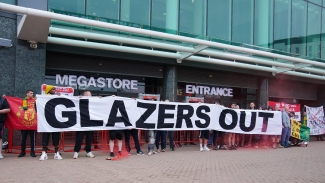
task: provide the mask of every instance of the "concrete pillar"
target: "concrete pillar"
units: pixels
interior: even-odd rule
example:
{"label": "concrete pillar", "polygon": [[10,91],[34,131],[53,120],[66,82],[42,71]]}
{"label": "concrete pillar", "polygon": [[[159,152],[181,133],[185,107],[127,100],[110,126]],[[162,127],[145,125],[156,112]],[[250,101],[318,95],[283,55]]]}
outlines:
{"label": "concrete pillar", "polygon": [[167,98],[170,102],[174,102],[177,101],[177,69],[176,65],[167,65],[164,67],[163,82],[163,91],[162,100],[166,100]]}
{"label": "concrete pillar", "polygon": [[259,107],[261,106],[265,108],[268,107],[267,103],[269,99],[269,94],[268,89],[269,83],[268,78],[260,78],[258,81],[257,99],[257,106],[255,107]]}

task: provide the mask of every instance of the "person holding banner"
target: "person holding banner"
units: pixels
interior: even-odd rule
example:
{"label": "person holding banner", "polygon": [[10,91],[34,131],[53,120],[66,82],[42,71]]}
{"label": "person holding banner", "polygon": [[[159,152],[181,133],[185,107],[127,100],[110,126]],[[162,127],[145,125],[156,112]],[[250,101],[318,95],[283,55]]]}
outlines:
{"label": "person holding banner", "polygon": [[[229,148],[227,149],[232,150],[237,150],[237,148],[235,146],[236,134],[234,133],[228,133],[228,144]],[[231,105],[232,110],[233,109],[236,109],[237,107],[237,105],[234,101]]]}
{"label": "person holding banner", "polygon": [[285,147],[283,148],[288,148],[289,146],[289,141],[291,130],[291,124],[289,112],[289,106],[285,106],[285,111],[282,111],[282,126],[283,124],[282,129],[283,127],[282,131],[281,146]]}
{"label": "person holding banner", "polygon": [[[248,134],[243,136],[247,137],[245,138],[248,138],[248,142],[246,146],[244,146],[245,148],[250,147],[251,147],[251,144],[253,135],[252,134]],[[256,110],[255,105],[255,103],[253,102],[250,103],[250,108],[248,109],[252,110]]]}
{"label": "person holding banner", "polygon": [[[8,103],[6,99],[2,96],[0,96],[0,145],[2,145],[2,135],[4,124],[6,120],[7,114],[8,113],[10,112],[10,108]],[[0,150],[0,159],[3,159],[4,158],[1,152],[2,151],[2,147]]]}
{"label": "person holding banner", "polygon": [[[86,152],[86,157],[93,158],[96,156],[92,154],[91,149],[91,145],[94,131],[76,131],[76,139],[74,149],[74,154],[73,158],[76,159],[78,158],[78,154],[81,148],[82,141],[85,135],[86,137],[86,144],[85,148]],[[93,96],[92,95],[90,91],[84,91],[83,96],[89,97]]]}
{"label": "person holding banner", "polygon": [[[63,159],[60,154],[59,151],[59,145],[61,133],[59,132],[43,132],[42,135],[42,144],[43,148],[41,156],[39,160],[42,161],[47,160],[48,158],[47,153],[50,136],[52,136],[53,145],[55,149],[54,159],[57,160],[61,160]],[[45,95],[59,95],[60,97],[60,93],[55,93],[55,87],[52,85],[48,85],[46,86]]]}
{"label": "person holding banner", "polygon": [[[26,150],[26,143],[27,137],[29,134],[30,140],[30,145],[31,147],[30,154],[32,157],[36,157],[34,150],[35,148],[35,138],[36,130],[21,130],[21,152],[18,156],[18,157],[22,157],[26,155],[25,148]],[[33,92],[32,90],[28,90],[27,89],[25,98],[23,100],[23,108],[25,111],[29,109],[27,108],[35,108],[35,100],[33,97]]]}

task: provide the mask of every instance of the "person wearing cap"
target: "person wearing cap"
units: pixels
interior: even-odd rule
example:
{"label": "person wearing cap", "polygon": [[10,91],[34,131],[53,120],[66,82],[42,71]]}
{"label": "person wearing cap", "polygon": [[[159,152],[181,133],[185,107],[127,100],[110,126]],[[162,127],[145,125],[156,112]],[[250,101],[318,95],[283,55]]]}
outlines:
{"label": "person wearing cap", "polygon": [[[39,160],[41,161],[49,159],[48,158],[47,153],[50,136],[52,136],[53,145],[55,149],[54,159],[57,160],[61,160],[63,159],[60,154],[59,151],[59,145],[61,133],[59,132],[43,132],[42,135],[42,144],[43,148],[41,156]],[[45,90],[45,94],[48,95],[59,95],[60,97],[60,93],[55,93],[55,87],[52,85],[47,85]]]}

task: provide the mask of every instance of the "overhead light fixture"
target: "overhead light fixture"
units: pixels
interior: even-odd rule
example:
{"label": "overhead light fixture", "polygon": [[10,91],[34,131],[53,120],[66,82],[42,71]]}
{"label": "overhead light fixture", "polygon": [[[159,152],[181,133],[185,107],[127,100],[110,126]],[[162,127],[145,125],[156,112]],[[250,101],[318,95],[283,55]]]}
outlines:
{"label": "overhead light fixture", "polygon": [[212,78],[213,77],[212,74],[209,74],[209,77]]}
{"label": "overhead light fixture", "polygon": [[100,67],[102,64],[103,63],[99,63]]}

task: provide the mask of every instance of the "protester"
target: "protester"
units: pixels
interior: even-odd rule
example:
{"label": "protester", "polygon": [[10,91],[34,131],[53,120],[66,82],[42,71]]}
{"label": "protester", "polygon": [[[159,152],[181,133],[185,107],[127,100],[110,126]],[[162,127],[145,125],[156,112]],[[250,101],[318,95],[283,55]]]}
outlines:
{"label": "protester", "polygon": [[[201,152],[206,151],[210,151],[210,150],[207,146],[207,142],[209,138],[209,132],[210,134],[209,130],[200,130],[199,140],[200,146],[200,150]],[[204,146],[201,144],[204,143]]]}
{"label": "protester", "polygon": [[[47,153],[50,136],[52,137],[53,145],[55,149],[54,159],[58,160],[62,160],[63,159],[60,154],[59,151],[59,145],[61,133],[59,132],[43,132],[42,135],[42,144],[43,148],[41,156],[39,160],[43,161],[48,159]],[[55,93],[55,87],[52,85],[47,85],[45,90],[45,94],[48,95],[60,95],[60,93]]]}
{"label": "protester", "polygon": [[282,112],[282,126],[283,124],[282,129],[283,127],[282,131],[281,146],[285,147],[283,148],[288,148],[289,146],[289,141],[291,129],[291,125],[289,111],[289,106],[285,106],[285,110],[283,111]]}
{"label": "protester", "polygon": [[[2,96],[0,96],[0,145],[2,145],[2,133],[5,121],[6,121],[7,114],[10,112],[10,108],[8,103],[6,99]],[[3,159],[4,158],[1,152],[2,151],[2,147],[0,150],[0,159]]]}
{"label": "protester", "polygon": [[[170,150],[172,151],[175,151],[174,138],[174,131],[170,130],[167,131],[168,134],[170,143],[169,142],[170,146]],[[165,102],[169,102],[168,98],[166,101],[165,99]]]}
{"label": "protester", "polygon": [[156,131],[154,130],[149,130],[147,131],[148,145],[148,154],[149,156],[153,154],[155,154],[158,152],[154,151],[155,138],[156,136]]}
{"label": "protester", "polygon": [[[245,148],[250,147],[251,147],[251,144],[253,135],[251,134],[246,134],[245,137],[246,140],[248,140],[248,142],[246,146],[245,147]],[[248,109],[252,110],[256,110],[255,105],[255,103],[253,102],[250,103],[250,108]]]}
{"label": "protester", "polygon": [[[32,157],[36,157],[35,152],[35,136],[36,130],[21,130],[21,152],[18,156],[18,157],[22,157],[26,155],[26,151],[25,153],[26,147],[26,143],[27,137],[29,134],[30,140],[30,154]],[[28,90],[27,89],[25,98],[23,100],[23,108],[24,110],[28,110],[29,108],[33,110],[35,109],[35,99],[33,98],[33,94],[34,94],[32,90]]]}
{"label": "protester", "polygon": [[[85,135],[86,137],[86,144],[85,149],[86,153],[86,157],[93,158],[95,157],[91,151],[91,145],[94,131],[77,131],[76,134],[76,139],[74,149],[74,153],[73,158],[76,159],[78,158],[78,154],[81,148],[82,142]],[[90,91],[84,91],[83,96],[87,97],[91,97],[92,95]]]}
{"label": "protester", "polygon": [[[235,147],[240,146],[240,147],[244,147],[245,136],[246,135],[237,133],[236,136],[236,140]],[[240,109],[240,107],[237,103],[236,108],[236,109]]]}
{"label": "protester", "polygon": [[[236,134],[234,133],[229,133],[231,132],[227,133],[228,135],[228,147],[229,145],[228,149],[231,150],[237,150],[237,148],[235,146]],[[233,109],[236,109],[237,104],[233,102],[231,105],[232,110]]]}

